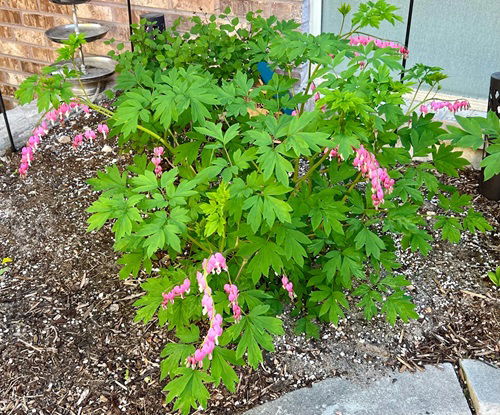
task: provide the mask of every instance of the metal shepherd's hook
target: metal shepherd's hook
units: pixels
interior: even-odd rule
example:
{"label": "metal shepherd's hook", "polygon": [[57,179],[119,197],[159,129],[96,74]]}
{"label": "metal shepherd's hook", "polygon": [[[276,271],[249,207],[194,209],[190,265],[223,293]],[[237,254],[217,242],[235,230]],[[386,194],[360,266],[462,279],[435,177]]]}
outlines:
{"label": "metal shepherd's hook", "polygon": [[[77,11],[77,7],[75,3],[73,6],[73,19],[76,36],[80,34],[78,22]],[[79,49],[80,51],[81,65],[80,69],[83,74],[87,73],[85,65],[83,50],[83,46],[80,46]]]}

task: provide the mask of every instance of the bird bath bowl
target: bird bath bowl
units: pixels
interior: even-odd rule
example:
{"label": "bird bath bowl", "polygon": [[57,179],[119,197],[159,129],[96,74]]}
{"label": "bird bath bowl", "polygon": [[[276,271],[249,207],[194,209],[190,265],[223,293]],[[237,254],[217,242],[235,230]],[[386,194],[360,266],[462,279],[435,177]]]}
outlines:
{"label": "bird bath bowl", "polygon": [[[97,23],[78,23],[78,32],[84,35],[87,42],[92,42],[101,38],[104,37],[110,28],[105,25]],[[62,43],[70,37],[70,35],[75,33],[75,24],[68,24],[54,27],[50,29],[45,32],[46,36],[51,40],[58,43]]]}
{"label": "bird bath bowl", "polygon": [[[115,71],[116,62],[111,58],[104,56],[85,56],[85,62],[86,74],[82,74],[80,78],[68,78],[68,81],[73,85],[72,89],[76,96],[86,96],[90,97],[103,91],[111,76]],[[69,69],[75,69],[71,61],[62,61],[54,65],[57,68],[67,67]],[[81,59],[79,58],[74,60],[78,69],[81,64]]]}
{"label": "bird bath bowl", "polygon": [[85,3],[91,1],[89,0],[49,0],[53,3],[63,5],[76,5]]}

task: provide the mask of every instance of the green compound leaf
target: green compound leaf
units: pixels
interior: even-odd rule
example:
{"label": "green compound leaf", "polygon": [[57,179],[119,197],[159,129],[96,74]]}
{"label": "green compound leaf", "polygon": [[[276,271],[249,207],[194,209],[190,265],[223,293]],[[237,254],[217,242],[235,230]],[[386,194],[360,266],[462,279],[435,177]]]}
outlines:
{"label": "green compound leaf", "polygon": [[363,229],[359,232],[355,238],[356,249],[360,249],[364,247],[367,255],[372,256],[379,260],[380,256],[380,251],[385,249],[385,244],[376,234],[364,226]]}
{"label": "green compound leaf", "polygon": [[475,233],[477,229],[477,231],[483,232],[492,230],[493,228],[488,222],[482,215],[481,213],[474,211],[472,208],[467,211],[467,216],[463,220],[462,224],[463,228],[467,230],[472,233]]}
{"label": "green compound leaf", "polygon": [[462,153],[458,151],[454,151],[453,146],[442,144],[437,149],[433,149],[433,159],[436,169],[440,172],[454,177],[458,177],[458,170],[469,164],[467,160],[461,157]]}
{"label": "green compound leaf", "polygon": [[177,376],[164,387],[164,390],[169,392],[166,398],[167,403],[171,402],[176,399],[173,410],[179,410],[182,415],[187,415],[191,409],[196,409],[200,406],[206,408],[208,400],[210,396],[205,384],[213,382],[213,378],[203,371],[189,368],[179,368],[175,373]]}
{"label": "green compound leaf", "polygon": [[461,238],[461,234],[462,226],[458,219],[451,217],[441,216],[437,216],[436,224],[434,225],[435,229],[441,229],[441,234],[443,239],[447,240],[453,243],[458,243]]}
{"label": "green compound leaf", "polygon": [[298,320],[295,325],[294,331],[296,334],[300,334],[304,333],[308,337],[312,337],[319,340],[320,333],[320,329],[318,325],[313,322],[310,317],[305,317]]}
{"label": "green compound leaf", "polygon": [[282,327],[282,321],[276,318],[263,315],[269,310],[269,306],[259,305],[252,310],[246,317],[245,315],[239,324],[239,328],[234,334],[239,335],[239,333],[243,333],[239,340],[236,352],[236,356],[239,360],[247,353],[247,362],[255,369],[263,359],[261,349],[262,348],[268,351],[274,351],[274,345],[271,335],[281,335],[285,332]]}
{"label": "green compound leaf", "polygon": [[419,318],[419,314],[415,312],[415,305],[411,301],[411,297],[404,295],[402,291],[398,291],[388,296],[381,309],[381,312],[386,314],[386,320],[392,325],[396,324],[395,323],[398,316],[403,322],[408,322],[410,318],[417,319]]}
{"label": "green compound leaf", "polygon": [[214,380],[214,384],[217,388],[222,381],[229,391],[233,393],[236,391],[236,385],[239,381],[239,378],[230,364],[243,364],[242,360],[236,358],[236,353],[235,351],[216,346],[213,352],[213,357],[211,361],[210,372]]}
{"label": "green compound leaf", "polygon": [[181,366],[185,366],[185,361],[187,357],[194,353],[195,349],[193,345],[189,344],[175,343],[170,343],[165,346],[160,355],[163,359],[160,364],[160,371],[161,369],[160,379],[162,380],[169,375],[171,379],[175,374],[176,370]]}

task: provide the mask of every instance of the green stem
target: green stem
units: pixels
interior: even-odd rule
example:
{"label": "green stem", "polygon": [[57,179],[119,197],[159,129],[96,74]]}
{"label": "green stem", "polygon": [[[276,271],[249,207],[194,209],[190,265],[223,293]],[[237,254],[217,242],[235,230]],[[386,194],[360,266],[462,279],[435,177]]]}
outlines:
{"label": "green stem", "polygon": [[340,39],[345,39],[350,37],[353,34],[357,32],[357,30],[361,27],[359,24],[358,26],[353,28],[351,25],[351,30],[344,35],[340,37],[342,38]]}
{"label": "green stem", "polygon": [[407,116],[411,114],[418,106],[423,104],[423,103],[431,100],[435,98],[428,98],[430,94],[434,87],[432,86],[427,93],[422,101],[420,102],[412,108],[411,105],[410,105],[406,114],[405,115]]}
{"label": "green stem", "polygon": [[341,25],[338,36],[340,37],[342,35],[342,31],[344,26],[346,15],[343,14],[342,16],[342,20]]}
{"label": "green stem", "polygon": [[197,246],[204,251],[210,254],[212,254],[212,251],[203,246],[203,245],[194,238],[191,235],[187,234],[187,239],[193,244]]}
{"label": "green stem", "polygon": [[355,186],[360,180],[362,178],[362,174],[360,171],[354,180],[349,187],[345,195],[343,196],[342,201],[343,202],[345,202],[347,199],[349,195]]}
{"label": "green stem", "polygon": [[[321,67],[321,66],[319,63],[313,72],[309,77],[304,94],[308,95],[307,94],[309,91],[311,85],[315,78],[315,76]],[[305,101],[301,106],[299,112],[299,114],[302,114],[305,106]],[[309,71],[310,71],[312,63],[310,61],[309,65],[310,65]]]}
{"label": "green stem", "polygon": [[[411,108],[415,100],[418,93],[423,82],[423,80],[421,80],[418,85],[417,89],[416,89],[412,99],[410,103],[408,108]],[[408,115],[408,114],[409,113],[405,114]]]}
{"label": "green stem", "polygon": [[294,191],[298,190],[300,186],[299,186],[302,182],[310,177],[314,172],[317,168],[317,167],[321,165],[326,158],[328,157],[328,153],[327,153],[322,156],[320,160],[313,165],[303,176],[298,179],[295,185]]}
{"label": "green stem", "polygon": [[243,259],[242,263],[234,280],[235,281],[237,280],[240,275],[242,271],[242,270],[247,263],[248,261],[247,259]]}

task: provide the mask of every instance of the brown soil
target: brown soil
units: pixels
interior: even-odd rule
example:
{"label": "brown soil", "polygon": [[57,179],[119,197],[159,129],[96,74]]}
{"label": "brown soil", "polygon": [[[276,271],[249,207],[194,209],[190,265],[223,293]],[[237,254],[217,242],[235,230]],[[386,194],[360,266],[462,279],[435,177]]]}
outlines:
{"label": "brown soil", "polygon": [[[14,260],[8,272],[0,277],[0,414],[159,414],[172,413],[170,407],[164,405],[163,383],[159,381],[159,352],[168,341],[169,332],[152,325],[134,324],[132,303],[141,293],[140,280],[118,281],[111,232],[86,233],[87,206],[97,197],[85,182],[98,170],[112,163],[125,164],[130,156],[102,151],[103,139],[75,151],[61,137],[74,135],[75,130],[98,123],[98,116],[93,115],[66,123],[51,132],[51,138],[45,140],[27,179],[21,180],[14,172],[19,161],[19,154],[8,156],[0,165],[0,258],[10,257]],[[338,376],[365,381],[391,370],[420,370],[423,363],[454,362],[463,357],[479,358],[498,363],[500,356],[499,292],[484,276],[500,264],[500,204],[485,199],[476,192],[477,173],[468,169],[453,183],[474,196],[474,208],[484,213],[495,229],[487,234],[469,235],[458,245],[437,241],[434,251],[427,257],[402,252],[403,272],[413,283],[409,291],[417,305],[421,318],[408,324],[398,323],[392,328],[379,316],[368,323],[355,311],[337,327],[323,325],[320,341],[293,335],[293,321],[288,311],[282,316],[287,334],[276,339],[276,352],[267,354],[265,363],[257,370],[239,369],[241,381],[236,394],[231,395],[224,389],[214,390],[210,408],[203,413],[233,414],[328,376]],[[438,213],[438,207],[431,202],[424,210]],[[116,149],[112,141],[106,143]]]}

